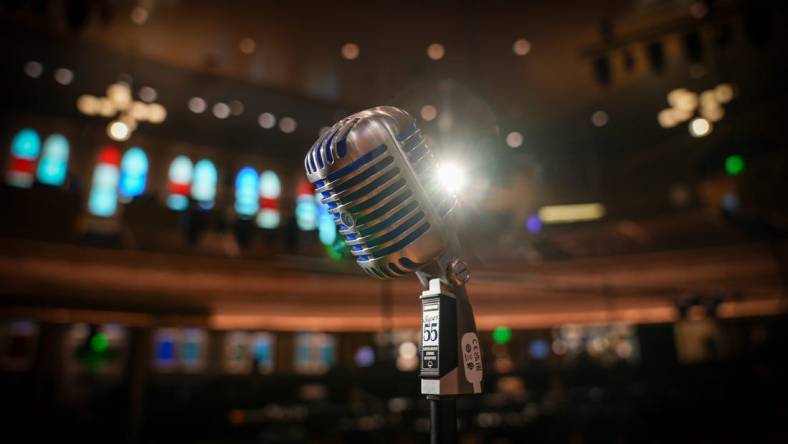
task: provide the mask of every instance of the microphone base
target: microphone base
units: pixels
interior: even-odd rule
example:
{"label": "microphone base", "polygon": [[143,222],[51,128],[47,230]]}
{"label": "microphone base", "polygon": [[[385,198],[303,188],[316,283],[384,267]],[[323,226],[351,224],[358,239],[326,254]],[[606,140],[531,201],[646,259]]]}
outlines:
{"label": "microphone base", "polygon": [[473,313],[464,286],[453,286],[439,278],[431,278],[428,282],[428,289],[424,291],[420,297],[422,304],[422,321],[421,368],[420,372],[421,384],[421,393],[431,398],[448,398],[464,395],[481,394],[481,382],[483,378],[481,347],[476,331]]}

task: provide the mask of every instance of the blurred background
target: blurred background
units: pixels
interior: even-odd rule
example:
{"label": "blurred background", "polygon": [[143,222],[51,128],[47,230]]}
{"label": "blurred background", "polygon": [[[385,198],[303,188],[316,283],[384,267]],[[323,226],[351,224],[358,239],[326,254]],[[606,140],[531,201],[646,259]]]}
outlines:
{"label": "blurred background", "polygon": [[6,0],[0,3],[2,184],[0,188],[0,411],[7,441],[77,440],[91,442],[419,443],[428,441],[428,406],[418,392],[419,284],[415,278],[381,282],[361,274],[303,174],[303,155],[323,131],[348,114],[377,105],[397,105],[416,117],[436,156],[454,167],[445,174],[461,202],[460,238],[473,275],[468,287],[484,347],[485,394],[458,402],[460,433],[463,443],[690,443],[788,442],[786,299],[788,281],[786,145],[788,141],[786,6],[781,2],[730,0],[500,1],[307,2],[176,0]]}

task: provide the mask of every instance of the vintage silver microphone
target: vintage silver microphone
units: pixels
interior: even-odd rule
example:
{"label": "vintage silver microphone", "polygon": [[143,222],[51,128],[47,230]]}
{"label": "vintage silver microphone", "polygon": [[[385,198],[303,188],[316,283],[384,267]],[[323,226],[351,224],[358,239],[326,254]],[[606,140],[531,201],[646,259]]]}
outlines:
{"label": "vintage silver microphone", "polygon": [[313,183],[360,266],[369,275],[383,280],[416,272],[425,289],[422,293],[421,391],[431,399],[432,442],[453,442],[457,438],[453,396],[481,393],[482,368],[480,347],[471,306],[464,287],[470,275],[460,256],[452,218],[458,201],[437,179],[436,162],[414,120],[407,112],[394,107],[382,106],[360,112],[341,120],[319,138],[306,155],[305,166],[308,179]]}

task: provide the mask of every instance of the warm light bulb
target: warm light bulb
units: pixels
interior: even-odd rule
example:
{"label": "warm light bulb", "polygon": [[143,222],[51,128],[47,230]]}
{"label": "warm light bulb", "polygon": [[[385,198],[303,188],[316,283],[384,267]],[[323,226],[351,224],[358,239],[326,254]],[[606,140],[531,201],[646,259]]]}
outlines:
{"label": "warm light bulb", "polygon": [[123,141],[127,140],[130,136],[130,130],[128,126],[124,122],[116,120],[110,123],[107,128],[107,132],[108,136],[114,140],[119,141]]}
{"label": "warm light bulb", "polygon": [[711,125],[709,121],[703,118],[696,118],[691,121],[689,127],[690,134],[694,137],[703,137],[707,135],[711,132]]}

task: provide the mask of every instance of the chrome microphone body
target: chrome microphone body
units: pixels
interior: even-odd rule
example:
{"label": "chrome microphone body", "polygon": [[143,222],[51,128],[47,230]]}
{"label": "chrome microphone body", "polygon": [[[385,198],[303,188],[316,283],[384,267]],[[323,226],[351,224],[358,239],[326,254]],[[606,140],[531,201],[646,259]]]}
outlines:
{"label": "chrome microphone body", "polygon": [[416,272],[425,290],[421,294],[423,335],[421,345],[421,392],[433,399],[444,399],[459,395],[481,393],[482,370],[480,342],[476,333],[474,316],[464,288],[469,276],[466,265],[459,259],[459,249],[454,230],[453,215],[458,200],[438,180],[436,161],[414,119],[405,111],[389,106],[381,106],[360,112],[341,120],[320,137],[305,156],[305,167],[309,181],[313,183],[360,266],[369,275],[383,280]]}
{"label": "chrome microphone body", "polygon": [[404,111],[393,107],[382,106],[354,114],[338,122],[311,147],[305,159],[305,167],[309,181],[313,183],[360,266],[369,275],[382,279],[398,277],[421,269],[445,251],[452,241],[452,233],[445,228],[456,204],[456,198],[441,187],[434,178],[435,160],[424,137],[411,116]]}

